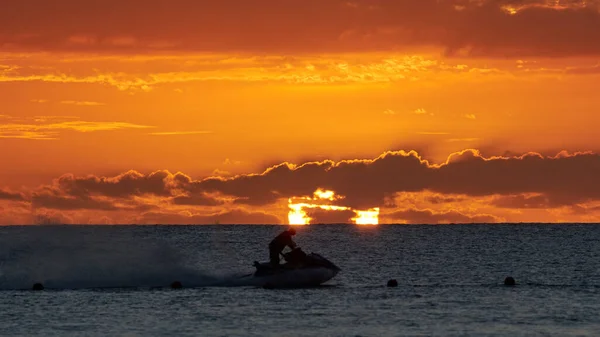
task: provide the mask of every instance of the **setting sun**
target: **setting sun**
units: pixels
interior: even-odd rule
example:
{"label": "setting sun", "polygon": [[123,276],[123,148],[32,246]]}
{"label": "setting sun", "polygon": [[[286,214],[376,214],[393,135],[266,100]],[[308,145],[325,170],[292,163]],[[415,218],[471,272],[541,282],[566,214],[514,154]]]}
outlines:
{"label": "setting sun", "polygon": [[[324,201],[335,201],[344,199],[344,196],[336,195],[334,191],[328,190],[324,190],[319,188],[313,193],[313,197],[296,197],[288,199],[288,205],[289,209],[288,216],[288,224],[293,225],[309,225],[313,219],[309,216],[307,212],[312,209],[334,212],[339,211],[350,211],[354,212],[356,216],[348,219],[355,224],[360,225],[378,225],[379,208],[375,208],[367,210],[355,210],[349,207],[342,205],[323,204]],[[302,202],[294,202],[294,200],[302,200]]]}
{"label": "setting sun", "polygon": [[318,190],[314,192],[314,199],[324,200],[328,200],[332,201],[335,200],[335,193],[332,191],[328,190],[316,189]]}
{"label": "setting sun", "polygon": [[289,206],[290,210],[288,214],[288,223],[291,225],[307,225],[309,224],[311,219],[307,216],[306,212],[303,209],[304,205],[302,204],[291,204],[290,202]]}
{"label": "setting sun", "polygon": [[355,211],[357,215],[356,217],[351,219],[358,225],[377,225],[379,222],[378,218],[379,214],[379,208],[375,208],[365,211]]}

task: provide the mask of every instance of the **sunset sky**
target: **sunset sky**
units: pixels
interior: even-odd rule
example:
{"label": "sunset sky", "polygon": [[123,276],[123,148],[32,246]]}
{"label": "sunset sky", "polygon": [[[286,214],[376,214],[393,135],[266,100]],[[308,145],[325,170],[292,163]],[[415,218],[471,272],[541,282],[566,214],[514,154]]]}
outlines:
{"label": "sunset sky", "polygon": [[0,224],[84,223],[129,224],[289,223],[289,218],[311,219],[310,223],[354,223],[362,212],[376,211],[379,223],[560,222],[600,222],[600,0],[104,0],[2,0],[0,16]]}

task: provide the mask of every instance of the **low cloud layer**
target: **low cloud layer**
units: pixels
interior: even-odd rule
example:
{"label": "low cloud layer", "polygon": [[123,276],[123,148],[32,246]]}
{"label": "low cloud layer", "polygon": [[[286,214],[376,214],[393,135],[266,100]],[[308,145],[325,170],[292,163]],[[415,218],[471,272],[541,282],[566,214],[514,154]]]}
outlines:
{"label": "low cloud layer", "polygon": [[446,162],[438,165],[429,163],[413,151],[388,152],[374,159],[312,162],[296,165],[285,163],[269,168],[260,174],[239,175],[231,178],[212,177],[196,180],[182,173],[172,173],[163,170],[147,174],[130,171],[114,177],[81,176],[65,175],[57,179],[53,185],[45,187],[46,192],[50,191],[57,196],[87,198],[98,196],[116,198],[128,198],[133,196],[152,195],[162,197],[172,197],[175,204],[219,205],[224,202],[222,198],[230,198],[234,204],[254,206],[267,206],[283,199],[301,196],[310,196],[319,188],[331,190],[345,197],[339,204],[359,209],[379,207],[385,204],[385,200],[399,193],[428,191],[449,194],[472,196],[502,195],[506,197],[495,201],[498,206],[508,206],[512,203],[523,204],[534,197],[513,197],[520,194],[538,193],[535,204],[549,206],[568,205],[600,199],[600,155],[592,153],[560,154],[553,157],[544,157],[534,152],[516,157],[485,157],[475,150],[466,150],[451,155]]}
{"label": "low cloud layer", "polygon": [[[80,212],[95,212],[109,215],[114,223],[133,222],[152,223],[280,223],[286,220],[288,199],[311,197],[318,188],[335,191],[336,198],[322,201],[329,205],[350,207],[354,210],[364,210],[380,206],[382,222],[421,223],[470,222],[500,222],[505,220],[503,211],[522,210],[571,209],[569,214],[594,216],[600,202],[600,155],[591,152],[570,154],[562,152],[555,156],[547,157],[534,153],[508,157],[485,157],[475,150],[467,150],[449,155],[445,163],[433,164],[423,159],[415,152],[387,152],[374,159],[310,162],[299,165],[284,163],[269,168],[259,174],[245,174],[227,178],[213,177],[194,179],[183,173],[173,173],[163,170],[145,174],[133,170],[111,177],[63,175],[50,184],[26,193],[0,190],[0,201],[28,203],[36,214],[45,214],[50,211],[57,211],[69,218],[76,219]],[[316,208],[306,210],[315,223],[348,223],[355,213],[351,211],[331,211]],[[481,211],[469,212],[472,207],[487,207]]]}
{"label": "low cloud layer", "polygon": [[410,208],[387,214],[383,216],[384,221],[391,223],[421,224],[442,223],[493,223],[502,222],[504,219],[491,215],[469,215],[456,211],[447,211],[439,212],[429,209],[420,210],[418,209]]}
{"label": "low cloud layer", "polygon": [[600,54],[600,17],[598,1],[496,0],[350,0],[264,0],[257,2],[242,0],[201,1],[174,0],[167,3],[160,0],[104,1],[97,3],[73,0],[55,0],[51,6],[44,0],[5,0],[0,15],[0,46],[6,50],[84,51],[129,53],[166,50],[217,52],[273,52],[282,53],[370,51],[379,50],[400,50],[405,48],[431,46],[443,48],[448,56],[575,56]]}
{"label": "low cloud layer", "polygon": [[600,155],[589,153],[568,154],[562,153],[554,157],[546,157],[533,153],[517,157],[498,157],[486,158],[473,149],[450,155],[448,161],[438,166],[424,160],[415,152],[388,152],[373,160],[351,160],[338,162],[328,161],[308,163],[298,166],[283,164],[271,168],[261,174],[240,176],[228,179],[207,179],[200,181],[190,181],[187,189],[200,191],[217,192],[236,197],[239,204],[266,205],[279,199],[302,195],[309,195],[318,188],[325,188],[345,196],[344,205],[359,209],[383,206],[386,199],[398,193],[428,191],[446,194],[459,194],[468,196],[505,195],[528,193],[540,193],[551,199],[559,199],[566,205],[600,199]]}
{"label": "low cloud layer", "polygon": [[153,212],[146,213],[138,217],[136,222],[141,223],[176,224],[281,224],[282,220],[275,216],[264,212],[251,212],[237,209],[213,214],[195,214],[187,212],[181,213]]}
{"label": "low cloud layer", "polygon": [[25,196],[21,193],[12,192],[8,190],[2,189],[0,187],[0,200],[20,201],[24,201],[25,200]]}

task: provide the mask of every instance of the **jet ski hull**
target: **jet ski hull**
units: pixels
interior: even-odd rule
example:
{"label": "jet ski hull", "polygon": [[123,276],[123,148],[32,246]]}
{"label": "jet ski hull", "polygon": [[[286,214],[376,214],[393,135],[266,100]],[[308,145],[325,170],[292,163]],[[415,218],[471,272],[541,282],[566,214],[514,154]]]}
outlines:
{"label": "jet ski hull", "polygon": [[275,267],[268,263],[261,263],[255,262],[256,271],[251,277],[253,285],[264,287],[281,288],[308,287],[318,286],[332,279],[339,273],[340,269],[334,264],[317,253],[306,254],[298,248],[293,251],[283,255],[288,263]]}
{"label": "jet ski hull", "polygon": [[336,276],[339,271],[337,270],[321,267],[312,268],[288,270],[278,273],[257,276],[257,274],[245,276],[243,280],[239,280],[248,285],[270,288],[292,288],[313,287],[318,286],[330,280]]}

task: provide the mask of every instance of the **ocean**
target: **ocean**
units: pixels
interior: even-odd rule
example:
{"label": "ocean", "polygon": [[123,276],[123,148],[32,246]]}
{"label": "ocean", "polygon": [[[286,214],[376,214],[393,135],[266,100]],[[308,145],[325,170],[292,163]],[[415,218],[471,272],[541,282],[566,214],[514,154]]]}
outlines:
{"label": "ocean", "polygon": [[[0,226],[0,335],[5,336],[600,336],[600,225],[495,224],[491,225],[315,225],[299,227],[295,240],[304,251],[320,253],[343,270],[323,286],[304,289],[265,289],[253,286],[229,286],[227,281],[254,272],[253,261],[268,261],[268,243],[284,226],[234,225],[188,226]],[[510,275],[517,281],[517,286],[505,286],[502,281]],[[34,283],[44,284],[44,291],[30,291]],[[168,286],[175,281],[181,282],[183,289],[172,289]],[[385,286],[390,278],[398,281],[398,287]]]}

